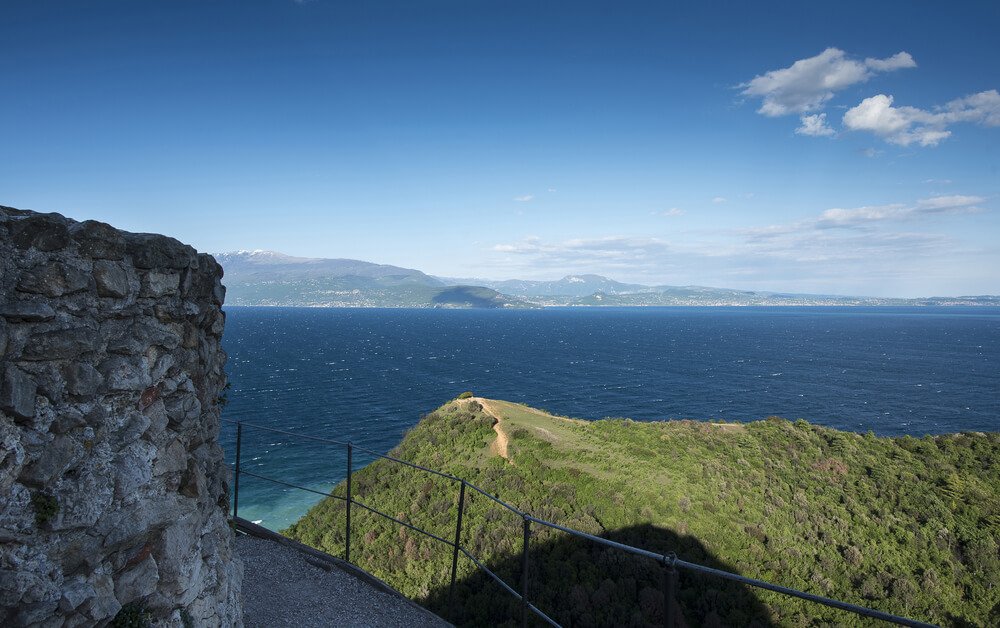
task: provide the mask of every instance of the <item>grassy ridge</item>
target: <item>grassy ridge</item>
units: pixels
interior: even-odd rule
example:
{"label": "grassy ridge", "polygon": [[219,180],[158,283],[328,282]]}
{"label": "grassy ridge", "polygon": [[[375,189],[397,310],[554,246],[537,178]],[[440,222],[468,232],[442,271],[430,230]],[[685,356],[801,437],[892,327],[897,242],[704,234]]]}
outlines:
{"label": "grassy ridge", "polygon": [[[962,434],[921,438],[879,438],[777,419],[744,424],[713,424],[690,421],[651,423],[624,420],[572,421],[503,401],[472,399],[451,402],[424,418],[393,452],[395,456],[462,477],[535,516],[585,531],[796,588],[942,624],[1000,625],[1000,434]],[[536,529],[532,537],[531,601],[565,625],[654,625],[663,621],[662,572],[655,564],[573,541],[560,532]],[[447,588],[452,552],[444,545],[355,507],[351,560],[459,625],[495,623],[520,619],[510,598],[462,557],[457,599],[449,601]],[[854,623],[854,617],[824,607],[682,574],[679,601],[688,625],[713,625]],[[378,461],[354,475],[356,498],[446,539],[454,537],[457,485],[405,466]],[[469,493],[462,544],[517,588],[520,576],[521,520],[480,496]],[[327,498],[287,531],[290,536],[333,554],[344,553],[344,502]],[[495,419],[508,438],[507,460],[497,455]]]}

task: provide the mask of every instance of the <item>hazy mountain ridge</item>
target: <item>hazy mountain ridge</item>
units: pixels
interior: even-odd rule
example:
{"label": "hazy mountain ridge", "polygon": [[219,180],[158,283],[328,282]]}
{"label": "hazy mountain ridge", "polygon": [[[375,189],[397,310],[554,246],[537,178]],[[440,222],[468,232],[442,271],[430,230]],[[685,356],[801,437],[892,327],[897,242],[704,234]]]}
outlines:
{"label": "hazy mountain ridge", "polygon": [[242,250],[234,252],[218,254],[216,258],[226,271],[227,277],[265,281],[286,278],[302,279],[307,277],[314,278],[352,276],[372,279],[389,284],[419,284],[439,287],[446,284],[417,270],[350,259],[307,258],[290,256],[279,252],[259,250],[249,251]]}
{"label": "hazy mountain ridge", "polygon": [[509,297],[487,287],[448,285],[418,270],[349,259],[302,258],[273,251],[254,250],[218,254],[214,256],[224,269],[228,303],[234,305],[336,307],[472,307],[485,308],[518,307],[528,305],[519,299]]}
{"label": "hazy mountain ridge", "polygon": [[232,305],[264,306],[359,307],[462,307],[493,308],[567,306],[611,306],[630,307],[653,306],[851,306],[1000,305],[1000,296],[991,295],[923,298],[914,299],[783,293],[739,290],[701,286],[644,285],[621,282],[596,274],[568,275],[558,280],[548,281],[515,279],[505,280],[435,277],[419,270],[358,260],[296,257],[273,251],[243,250],[215,255],[224,269],[228,303]]}

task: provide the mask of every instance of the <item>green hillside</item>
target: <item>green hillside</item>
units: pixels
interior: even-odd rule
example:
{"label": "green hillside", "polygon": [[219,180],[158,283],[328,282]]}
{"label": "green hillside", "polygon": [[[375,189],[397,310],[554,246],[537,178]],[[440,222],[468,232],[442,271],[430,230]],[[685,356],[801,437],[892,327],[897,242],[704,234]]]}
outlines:
{"label": "green hillside", "polygon": [[[473,398],[451,402],[421,420],[392,455],[457,475],[539,518],[725,570],[931,622],[949,625],[1000,625],[1000,434],[973,433],[921,438],[879,438],[778,419],[736,425],[683,421],[649,423],[618,419],[588,422],[565,419],[509,402]],[[632,557],[535,526],[531,541],[530,600],[565,626],[654,625],[663,623],[662,569],[651,560]],[[520,611],[507,594],[461,556],[457,599],[448,603],[449,547],[354,507],[351,560],[458,625],[517,623]],[[806,625],[867,623],[837,610],[682,572],[678,599],[687,625]],[[458,487],[446,480],[402,465],[379,461],[354,474],[354,495],[361,501],[449,540],[454,536]],[[471,491],[467,495],[463,545],[519,589],[521,519]],[[344,504],[328,497],[286,532],[292,537],[338,556],[344,552]]]}
{"label": "green hillside", "polygon": [[488,308],[499,308],[518,305],[514,300],[491,289],[478,286],[455,286],[442,289],[432,297],[431,302],[437,307],[465,307]]}

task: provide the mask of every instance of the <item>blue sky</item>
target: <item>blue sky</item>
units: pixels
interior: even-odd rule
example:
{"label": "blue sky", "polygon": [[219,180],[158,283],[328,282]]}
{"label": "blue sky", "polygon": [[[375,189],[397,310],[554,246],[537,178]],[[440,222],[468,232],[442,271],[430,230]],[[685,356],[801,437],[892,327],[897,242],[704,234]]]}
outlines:
{"label": "blue sky", "polygon": [[451,276],[550,278],[590,271],[629,281],[805,292],[901,296],[1000,293],[1000,3],[686,3],[390,2],[270,1],[70,2],[9,0],[0,5],[0,204],[102,220],[130,230],[167,233],[209,252],[259,248],[306,256],[360,258]]}

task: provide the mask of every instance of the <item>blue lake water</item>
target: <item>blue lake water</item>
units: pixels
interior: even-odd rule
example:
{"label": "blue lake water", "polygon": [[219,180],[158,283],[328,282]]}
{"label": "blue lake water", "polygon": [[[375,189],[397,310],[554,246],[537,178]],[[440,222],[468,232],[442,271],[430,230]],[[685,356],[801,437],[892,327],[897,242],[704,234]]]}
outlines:
{"label": "blue lake water", "polygon": [[[1000,308],[563,308],[539,310],[440,310],[253,308],[228,307],[224,341],[231,387],[223,418],[349,441],[378,452],[388,452],[421,417],[461,392],[521,402],[562,415],[584,418],[629,417],[640,421],[684,418],[750,421],[774,415],[855,431],[892,435],[1000,430]],[[344,449],[244,427],[241,460],[244,470],[325,491],[345,477],[346,459]],[[297,519],[319,497],[243,476],[240,489],[240,516],[278,530]],[[222,441],[229,461],[235,449],[235,428],[224,423]],[[356,467],[371,459],[356,455]]]}

